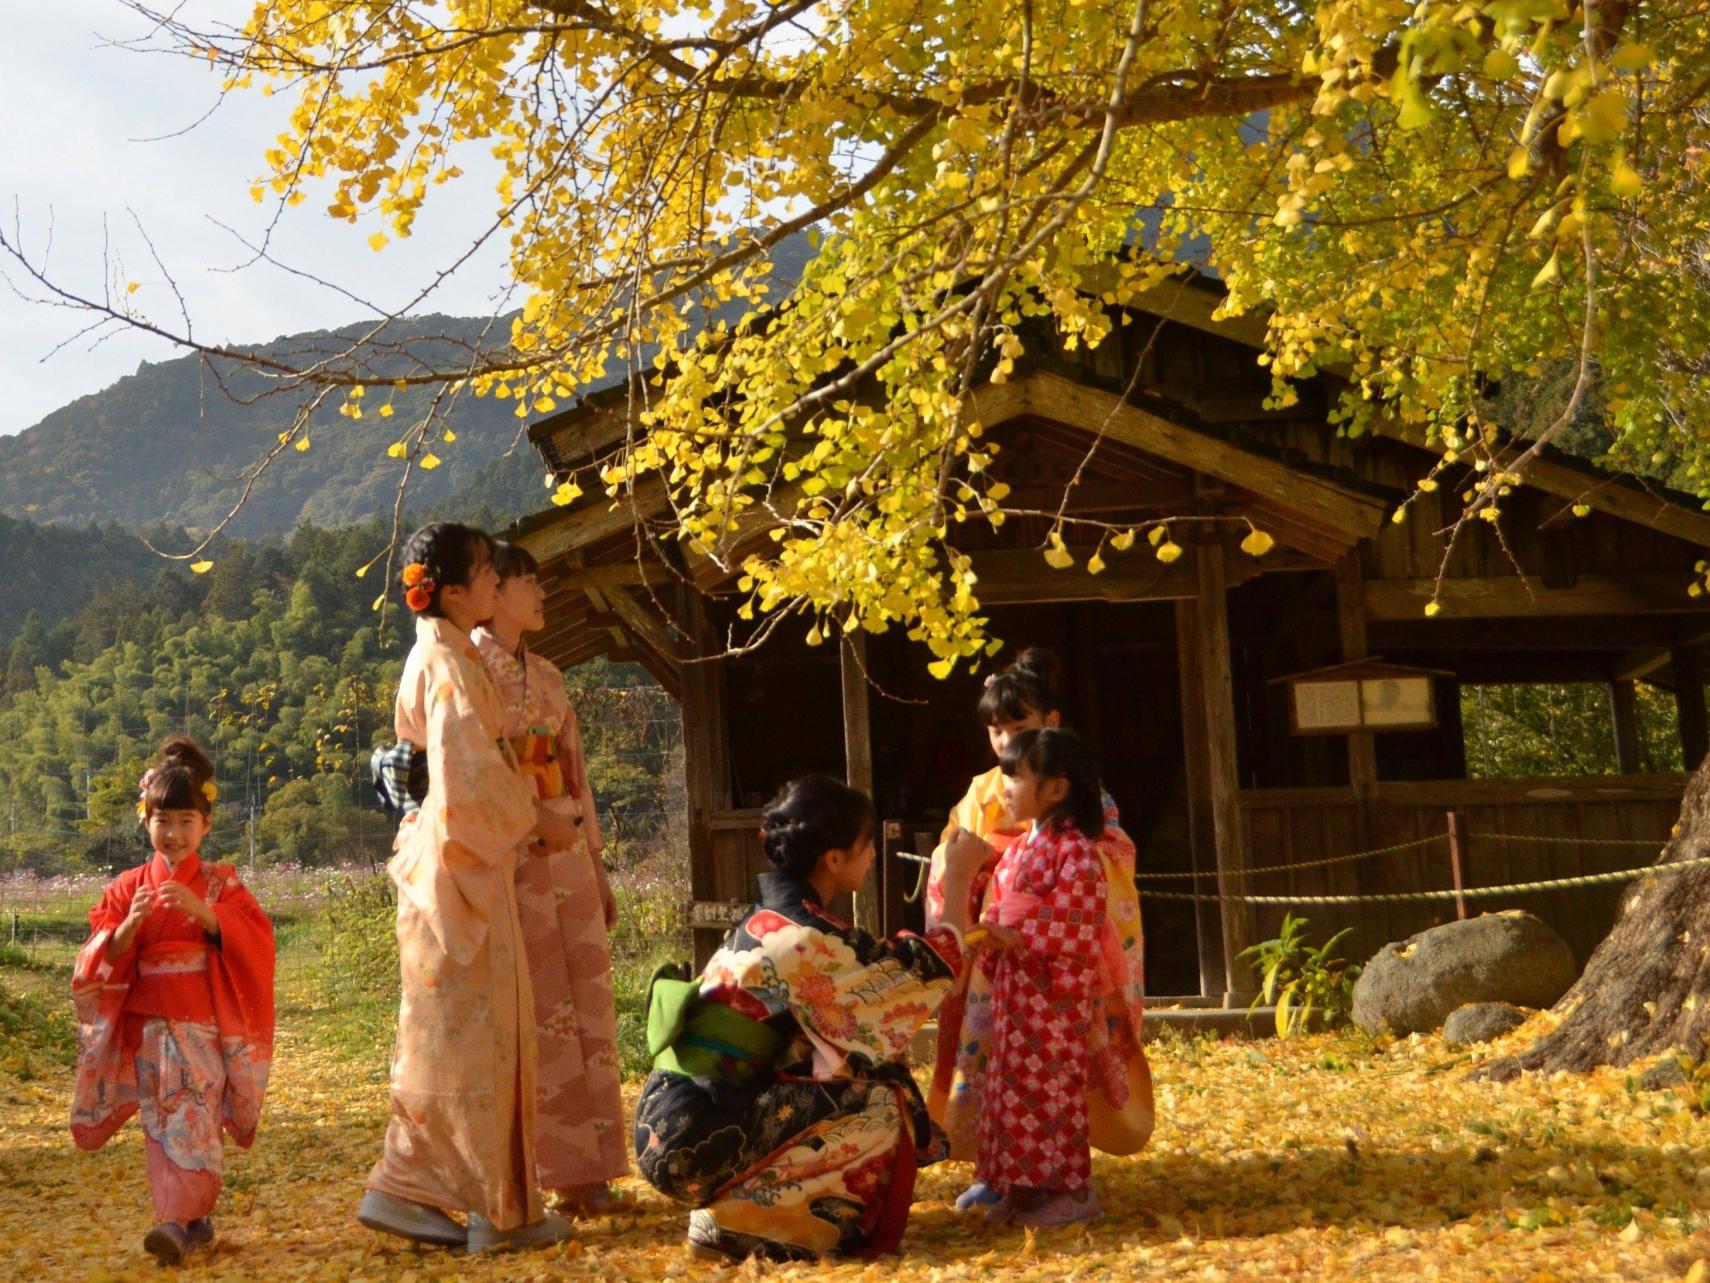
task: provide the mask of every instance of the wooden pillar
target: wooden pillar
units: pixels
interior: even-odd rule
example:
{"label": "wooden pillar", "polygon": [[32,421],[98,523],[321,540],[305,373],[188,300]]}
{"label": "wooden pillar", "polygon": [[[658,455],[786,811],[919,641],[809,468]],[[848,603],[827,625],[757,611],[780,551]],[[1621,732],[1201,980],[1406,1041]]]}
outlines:
{"label": "wooden pillar", "polygon": [[[874,782],[870,722],[869,689],[866,671],[867,649],[865,635],[857,633],[843,635],[840,651],[842,708],[847,784],[872,797]],[[869,884],[853,897],[853,918],[857,925],[875,935],[883,934],[884,880],[887,870],[881,854],[870,875]],[[875,836],[879,850],[883,853],[882,828],[883,817],[879,817],[880,830]],[[833,912],[839,912],[840,906],[833,906]]]}
{"label": "wooden pillar", "polygon": [[1639,774],[1642,770],[1638,732],[1635,683],[1629,679],[1610,682],[1609,688],[1616,756],[1617,769],[1620,774]]}
{"label": "wooden pillar", "polygon": [[[1191,884],[1196,895],[1217,893],[1215,843],[1210,805],[1209,764],[1196,603],[1190,599],[1175,602],[1182,735],[1191,869],[1197,875]],[[1226,974],[1223,957],[1221,917],[1216,903],[1196,903],[1195,916],[1201,996],[1211,996],[1225,992]]]}
{"label": "wooden pillar", "polygon": [[[1337,606],[1342,657],[1344,661],[1364,659],[1369,653],[1363,595],[1363,579],[1358,550],[1345,554],[1336,569]],[[1349,783],[1364,800],[1376,784],[1375,737],[1371,731],[1357,731],[1347,735]]]}
{"label": "wooden pillar", "polygon": [[1198,648],[1206,735],[1207,779],[1220,896],[1226,897],[1220,906],[1227,1006],[1246,1005],[1254,991],[1251,966],[1237,955],[1256,941],[1251,908],[1231,900],[1249,889],[1239,874],[1247,865],[1246,836],[1240,807],[1233,674],[1227,603],[1225,552],[1220,544],[1196,546],[1198,594],[1195,600]]}
{"label": "wooden pillar", "polygon": [[1710,727],[1707,723],[1702,667],[1695,647],[1681,646],[1672,649],[1671,656],[1674,675],[1679,733],[1683,752],[1685,770],[1690,773],[1698,768],[1710,747]]}
{"label": "wooden pillar", "polygon": [[[679,616],[688,632],[694,658],[683,665],[681,710],[685,759],[685,780],[689,829],[691,900],[722,899],[710,813],[730,808],[730,778],[723,661],[698,658],[720,650],[708,621],[703,597],[692,588],[685,588],[679,596]],[[694,931],[695,967],[702,966],[718,945],[723,931],[701,928]]]}

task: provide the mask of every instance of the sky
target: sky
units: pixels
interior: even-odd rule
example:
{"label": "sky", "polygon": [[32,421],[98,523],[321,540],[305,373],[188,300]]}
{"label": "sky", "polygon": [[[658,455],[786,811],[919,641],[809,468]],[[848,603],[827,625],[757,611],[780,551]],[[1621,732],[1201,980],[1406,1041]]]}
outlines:
{"label": "sky", "polygon": [[[256,205],[248,189],[262,171],[261,154],[282,128],[291,104],[286,95],[234,94],[197,125],[219,98],[218,73],[179,57],[112,46],[146,33],[146,23],[116,0],[56,0],[8,13],[8,38],[0,43],[0,120],[7,124],[0,155],[0,223],[37,263],[52,234],[49,274],[65,287],[99,295],[105,274],[140,286],[130,301],[177,329],[182,324],[173,294],[137,228],[139,222],[184,296],[198,339],[234,343],[263,342],[285,334],[349,323],[370,314],[352,300],[265,263],[231,271],[252,256],[220,222],[256,242],[273,214],[272,204]],[[435,189],[411,237],[375,253],[366,243],[379,221],[341,222],[324,215],[326,187],[312,188],[305,203],[289,211],[273,243],[274,256],[386,307],[400,307],[441,266],[452,262],[493,208],[491,184],[468,177]],[[9,259],[0,264],[0,369],[6,393],[0,404],[0,435],[17,433],[77,397],[98,391],[147,362],[184,354],[160,339],[131,332],[54,349],[84,326],[78,315],[19,299],[17,289],[36,290]],[[473,315],[493,312],[505,281],[502,249],[492,249],[462,268],[416,311]],[[249,6],[229,0],[190,0],[185,10],[241,16]],[[115,266],[104,268],[104,243],[113,247]],[[473,176],[484,166],[462,163]]]}

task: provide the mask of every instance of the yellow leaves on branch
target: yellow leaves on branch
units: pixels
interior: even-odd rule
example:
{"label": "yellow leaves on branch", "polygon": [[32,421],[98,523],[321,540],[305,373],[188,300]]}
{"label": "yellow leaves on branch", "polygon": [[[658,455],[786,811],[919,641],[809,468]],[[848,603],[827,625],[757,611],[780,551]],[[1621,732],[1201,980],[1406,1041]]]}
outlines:
{"label": "yellow leaves on branch", "polygon": [[[1425,437],[1468,418],[1479,386],[1530,377],[1575,359],[1589,245],[1610,296],[1594,335],[1617,452],[1710,457],[1710,430],[1671,435],[1664,424],[1710,424],[1710,391],[1693,384],[1693,338],[1710,330],[1710,291],[1691,286],[1688,247],[1703,241],[1702,166],[1693,171],[1695,68],[1685,35],[1710,20],[1705,0],[1684,0],[1653,20],[1603,7],[1612,27],[1594,54],[1558,3],[1404,4],[1362,0],[1179,7],[1130,49],[1122,8],[1081,3],[1053,9],[890,0],[823,11],[836,39],[780,39],[753,0],[605,4],[593,23],[523,0],[450,0],[432,24],[404,0],[377,0],[357,11],[316,0],[261,0],[240,42],[215,58],[230,81],[286,90],[293,106],[251,194],[291,201],[316,184],[328,216],[363,225],[375,250],[410,234],[423,205],[472,150],[497,172],[481,216],[506,236],[517,312],[503,363],[443,375],[511,405],[519,420],[555,412],[594,384],[628,375],[632,429],[599,478],[611,495],[651,477],[667,489],[679,541],[747,577],[747,616],[799,608],[832,628],[907,629],[946,671],[990,646],[974,573],[955,559],[961,529],[1013,519],[971,387],[1009,382],[1041,337],[1119,379],[1140,345],[1124,343],[1129,304],[1184,282],[1176,261],[1215,262],[1227,290],[1219,314],[1267,316],[1271,406],[1286,410],[1321,370],[1346,375],[1334,422],[1355,434],[1381,414]],[[1056,530],[1041,551],[1049,566],[1100,573],[1137,535],[1111,528],[1088,554]],[[772,272],[783,217],[801,215],[809,259],[799,271]],[[1118,87],[1125,103],[1097,173],[1086,162]],[[1185,550],[1153,526],[1153,555],[1168,565]],[[1254,528],[1240,546],[1264,557],[1271,536]],[[581,489],[553,481],[553,502],[572,503]],[[778,536],[751,538],[761,512]]]}

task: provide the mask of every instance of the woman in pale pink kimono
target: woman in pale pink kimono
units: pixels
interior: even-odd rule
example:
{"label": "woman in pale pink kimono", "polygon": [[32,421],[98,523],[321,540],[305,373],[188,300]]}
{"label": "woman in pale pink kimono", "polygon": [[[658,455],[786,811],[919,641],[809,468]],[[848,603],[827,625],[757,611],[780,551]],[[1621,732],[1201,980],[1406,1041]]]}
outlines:
{"label": "woman in pale pink kimono", "polygon": [[[372,1228],[419,1241],[479,1250],[560,1242],[569,1236],[569,1222],[544,1212],[537,1189],[533,1134],[536,1055],[531,993],[514,888],[515,864],[571,842],[575,826],[538,804],[504,737],[504,706],[469,635],[477,621],[491,614],[497,585],[488,537],[470,528],[441,522],[418,531],[404,546],[405,600],[416,616],[416,643],[405,664],[396,704],[396,735],[426,751],[430,786],[420,809],[403,820],[388,869],[398,891],[397,927],[402,995],[391,1081],[391,1115],[382,1156],[369,1176],[359,1219]],[[467,1228],[449,1213],[467,1212]]]}
{"label": "woman in pale pink kimono", "polygon": [[603,845],[586,768],[578,721],[567,695],[562,673],[549,661],[529,651],[522,635],[544,627],[544,595],[536,580],[537,565],[527,550],[501,543],[494,557],[500,581],[494,614],[473,637],[505,703],[505,733],[542,803],[577,826],[577,840],[542,859],[518,862],[516,878],[517,899],[533,989],[539,1059],[535,1133],[538,1179],[560,1211],[578,1215],[603,1214],[623,1205],[607,1183],[628,1173],[628,1138],[624,1124],[608,929],[615,923],[615,905],[599,855]]}

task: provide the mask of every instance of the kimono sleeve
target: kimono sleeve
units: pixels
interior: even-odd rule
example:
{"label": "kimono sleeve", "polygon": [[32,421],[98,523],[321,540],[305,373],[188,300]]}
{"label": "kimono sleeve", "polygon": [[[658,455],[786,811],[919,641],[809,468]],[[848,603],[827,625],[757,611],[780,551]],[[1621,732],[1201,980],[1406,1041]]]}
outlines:
{"label": "kimono sleeve", "polygon": [[210,906],[219,923],[218,947],[221,973],[230,987],[230,994],[239,1009],[242,1029],[247,1038],[267,1047],[272,1047],[275,1022],[274,986],[276,959],[273,926],[263,909],[233,871],[227,875],[217,899]]}
{"label": "kimono sleeve", "polygon": [[108,884],[100,901],[89,912],[91,934],[80,950],[74,967],[73,990],[92,985],[127,983],[134,973],[135,938],[129,951],[115,959],[108,959],[107,948],[113,935],[128,916],[131,902],[141,882],[140,874],[131,873],[118,877]]}
{"label": "kimono sleeve", "polygon": [[604,842],[599,826],[595,801],[588,773],[579,720],[574,707],[567,702],[557,737],[557,756],[570,796],[576,799],[581,820],[581,831],[590,853],[596,856],[603,850]]}
{"label": "kimono sleeve", "polygon": [[436,681],[428,694],[428,722],[429,794],[419,819],[434,825],[443,844],[447,864],[490,866],[503,859],[535,826],[533,790],[514,767],[487,728],[462,683],[447,675]]}
{"label": "kimono sleeve", "polygon": [[1027,909],[1014,923],[1030,953],[1056,958],[1095,961],[1100,953],[1108,893],[1103,865],[1093,844],[1079,836],[1060,839],[1062,858],[1051,884],[1038,890],[1035,896],[1025,898]]}
{"label": "kimono sleeve", "polygon": [[907,932],[881,941],[856,930],[847,936],[816,932],[810,946],[798,951],[795,969],[782,976],[788,986],[791,1006],[804,1031],[829,1060],[860,1061],[870,1066],[900,1059],[921,1027],[934,1015],[962,967],[961,947],[952,931],[934,931],[928,939]]}

